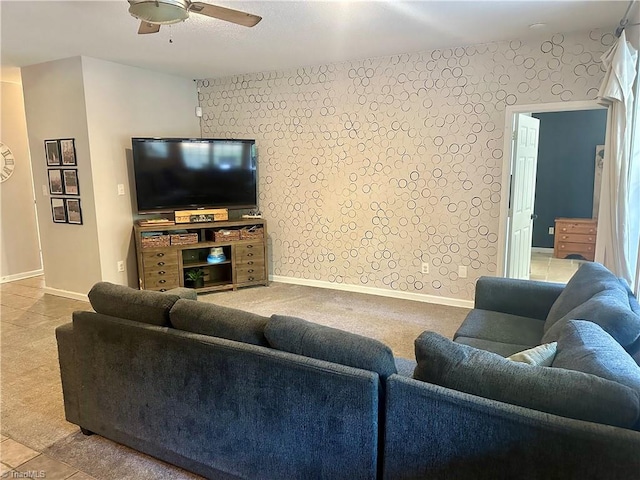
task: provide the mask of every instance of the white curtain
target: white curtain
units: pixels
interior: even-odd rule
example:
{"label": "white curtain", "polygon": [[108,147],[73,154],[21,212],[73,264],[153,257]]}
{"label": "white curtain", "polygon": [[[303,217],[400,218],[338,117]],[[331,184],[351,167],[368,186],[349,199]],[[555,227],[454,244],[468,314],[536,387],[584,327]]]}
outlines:
{"label": "white curtain", "polygon": [[605,266],[618,276],[624,278],[633,286],[638,258],[638,246],[640,231],[640,158],[632,157],[631,146],[634,112],[637,107],[634,103],[633,87],[636,74],[638,52],[627,42],[624,30],[617,41],[601,59],[606,70],[605,77],[598,95],[600,102],[609,106],[608,129],[610,133],[610,141],[606,148],[598,222],[597,252],[603,253],[602,259]]}

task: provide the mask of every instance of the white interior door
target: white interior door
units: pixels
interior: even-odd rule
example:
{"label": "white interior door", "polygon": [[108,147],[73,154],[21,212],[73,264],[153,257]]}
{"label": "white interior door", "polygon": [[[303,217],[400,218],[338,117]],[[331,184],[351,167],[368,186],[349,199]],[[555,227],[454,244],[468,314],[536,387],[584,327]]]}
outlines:
{"label": "white interior door", "polygon": [[515,139],[513,153],[513,163],[512,172],[509,241],[507,260],[507,276],[510,278],[529,279],[531,262],[531,248],[534,211],[535,190],[539,129],[539,120],[530,116],[518,114],[515,119]]}

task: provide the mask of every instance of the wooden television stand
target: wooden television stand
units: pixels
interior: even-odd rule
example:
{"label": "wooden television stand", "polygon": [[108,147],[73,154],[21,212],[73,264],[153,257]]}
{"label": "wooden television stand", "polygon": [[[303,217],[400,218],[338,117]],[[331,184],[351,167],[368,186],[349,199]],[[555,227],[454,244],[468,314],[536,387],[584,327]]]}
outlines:
{"label": "wooden television stand", "polygon": [[[160,224],[141,226],[138,222],[134,225],[139,283],[140,289],[163,291],[185,286],[185,277],[190,270],[200,269],[204,271],[204,286],[197,288],[198,292],[236,289],[240,287],[259,285],[268,285],[268,271],[266,249],[266,221],[262,219],[248,219],[246,220],[164,225]],[[226,259],[218,263],[207,263],[207,258],[212,247],[221,247]],[[158,234],[151,237],[152,232]]]}

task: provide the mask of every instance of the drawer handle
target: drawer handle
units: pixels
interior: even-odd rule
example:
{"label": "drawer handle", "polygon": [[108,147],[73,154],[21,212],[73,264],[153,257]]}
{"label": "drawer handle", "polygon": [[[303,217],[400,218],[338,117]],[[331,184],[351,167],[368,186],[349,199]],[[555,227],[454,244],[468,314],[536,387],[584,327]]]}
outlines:
{"label": "drawer handle", "polygon": [[166,254],[162,253],[158,253],[157,255],[158,257],[162,257]]}
{"label": "drawer handle", "polygon": [[563,234],[562,239],[566,239],[569,237],[565,235],[564,236]]}
{"label": "drawer handle", "polygon": [[253,245],[246,245],[246,248],[253,248]]}
{"label": "drawer handle", "polygon": [[254,262],[252,261],[246,262],[250,265],[253,265]]}
{"label": "drawer handle", "polygon": [[157,265],[160,266],[164,266],[165,264],[165,262],[158,262]]}
{"label": "drawer handle", "polygon": [[252,269],[248,270],[248,273],[253,273],[254,271],[255,270]]}
{"label": "drawer handle", "polygon": [[253,256],[253,253],[248,253],[247,256],[249,256],[249,257]]}
{"label": "drawer handle", "polygon": [[158,273],[159,275],[163,275],[166,274],[166,271],[159,271]]}
{"label": "drawer handle", "polygon": [[250,281],[253,281],[254,279],[254,277],[248,277],[249,282]]}
{"label": "drawer handle", "polygon": [[567,229],[563,227],[561,230],[562,232],[566,232],[567,230]]}
{"label": "drawer handle", "polygon": [[158,291],[163,292],[167,291],[167,289],[163,288]]}
{"label": "drawer handle", "polygon": [[163,279],[158,282],[161,284],[167,283],[166,282],[166,280]]}

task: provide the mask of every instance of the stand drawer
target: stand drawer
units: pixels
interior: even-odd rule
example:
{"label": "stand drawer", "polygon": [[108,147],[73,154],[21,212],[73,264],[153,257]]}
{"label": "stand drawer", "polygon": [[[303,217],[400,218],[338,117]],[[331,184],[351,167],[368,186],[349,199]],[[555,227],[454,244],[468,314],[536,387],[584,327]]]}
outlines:
{"label": "stand drawer", "polygon": [[264,244],[260,242],[250,244],[242,245],[237,246],[234,251],[236,265],[246,264],[251,261],[256,262],[262,262],[264,266]]}

